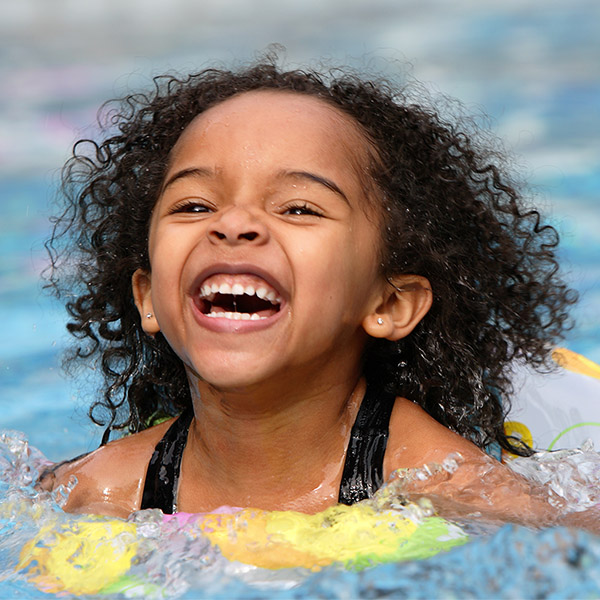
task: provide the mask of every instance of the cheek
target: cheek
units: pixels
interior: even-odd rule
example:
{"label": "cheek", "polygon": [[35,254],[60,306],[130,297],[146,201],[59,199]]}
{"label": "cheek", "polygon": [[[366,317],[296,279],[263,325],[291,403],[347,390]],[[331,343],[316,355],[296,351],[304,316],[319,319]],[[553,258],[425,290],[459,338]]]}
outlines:
{"label": "cheek", "polygon": [[332,310],[343,311],[347,310],[353,313],[362,308],[365,299],[379,277],[379,264],[378,249],[372,236],[354,236],[351,228],[318,243],[314,240],[309,244],[297,247],[297,257],[300,266],[298,271],[303,273],[303,281],[309,285],[312,295],[310,302],[317,305],[321,311],[326,310],[326,304],[331,305]]}
{"label": "cheek", "polygon": [[344,254],[340,261],[340,269],[343,270],[346,281],[346,287],[348,295],[348,309],[364,317],[367,307],[372,308],[370,304],[373,293],[377,293],[380,288],[381,278],[379,241],[378,232],[369,224],[353,231],[345,245],[341,245],[339,251]]}
{"label": "cheek", "polygon": [[151,231],[149,238],[149,254],[150,266],[153,273],[157,273],[162,278],[174,277],[181,269],[189,252],[190,240],[190,233],[186,227],[162,227]]}
{"label": "cheek", "polygon": [[343,256],[340,258],[351,272],[354,277],[369,280],[376,278],[380,270],[380,248],[381,242],[379,232],[371,223],[361,219],[359,223],[354,226],[349,228],[343,241],[339,245],[339,251]]}
{"label": "cheek", "polygon": [[184,257],[182,253],[183,248],[181,244],[174,243],[175,241],[164,235],[151,236],[149,244],[149,255],[152,285],[151,293],[154,310],[162,330],[172,327],[172,322],[180,313],[182,274],[184,266]]}

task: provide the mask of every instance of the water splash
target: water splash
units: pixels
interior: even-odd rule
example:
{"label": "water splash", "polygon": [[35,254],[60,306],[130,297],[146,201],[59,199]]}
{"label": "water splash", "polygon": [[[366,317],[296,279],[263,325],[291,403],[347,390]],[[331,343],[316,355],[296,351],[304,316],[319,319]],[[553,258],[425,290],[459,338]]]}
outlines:
{"label": "water splash", "polygon": [[546,487],[548,491],[550,503],[567,511],[576,512],[581,512],[600,505],[600,460],[599,455],[594,449],[593,441],[588,440],[578,449],[561,450],[550,452],[538,452],[530,458],[515,458],[509,464],[512,470],[532,481]]}
{"label": "water splash", "polygon": [[[286,598],[319,597],[336,598],[390,595],[420,597],[444,595],[478,597],[493,595],[499,597],[545,595],[553,590],[572,590],[571,596],[600,596],[600,539],[585,533],[556,528],[537,532],[471,516],[462,523],[475,538],[469,544],[428,559],[376,566],[359,572],[343,570],[336,566],[325,567],[316,572],[303,568],[288,568],[275,571],[227,560],[208,539],[200,534],[193,519],[186,522],[165,521],[159,510],[141,511],[124,520],[66,514],[60,509],[69,493],[68,487],[49,493],[35,488],[36,476],[50,464],[21,434],[6,431],[0,439],[0,590],[11,596],[38,598],[40,589],[64,595],[49,580],[35,579],[35,562],[23,568],[19,563],[24,547],[35,539],[35,549],[42,551],[64,533],[83,532],[95,543],[93,555],[102,578],[122,560],[124,549],[134,548],[118,588],[101,590],[112,597],[143,598]],[[550,492],[551,498],[561,498],[560,511],[567,512],[584,511],[597,504],[600,474],[600,458],[588,445],[576,451],[536,454],[533,458],[516,460],[510,467]],[[417,523],[432,516],[435,504],[426,497],[412,499],[398,490],[409,481],[425,482],[440,475],[451,480],[460,465],[460,457],[452,456],[441,464],[402,472],[368,504],[377,511],[395,510]],[[96,596],[91,587],[70,590],[79,597]],[[110,553],[116,549],[120,553],[117,561]],[[510,579],[502,576],[506,568],[511,571]]]}
{"label": "water splash", "polygon": [[390,508],[367,503],[348,507],[333,507],[317,515],[306,515],[289,511],[242,510],[197,517],[166,519],[159,510],[138,511],[125,520],[98,516],[66,514],[60,509],[76,481],[51,493],[39,489],[36,485],[38,474],[49,464],[41,454],[29,447],[23,435],[6,433],[0,441],[3,453],[2,484],[6,491],[6,500],[0,504],[0,514],[7,526],[7,537],[3,544],[7,554],[5,578],[16,572],[39,589],[52,593],[68,592],[81,595],[127,591],[128,597],[177,597],[190,588],[219,589],[229,577],[244,585],[258,585],[279,591],[297,586],[314,570],[335,563],[356,569],[392,560],[423,558],[467,541],[466,535],[457,527],[433,515],[430,506],[404,505]]}

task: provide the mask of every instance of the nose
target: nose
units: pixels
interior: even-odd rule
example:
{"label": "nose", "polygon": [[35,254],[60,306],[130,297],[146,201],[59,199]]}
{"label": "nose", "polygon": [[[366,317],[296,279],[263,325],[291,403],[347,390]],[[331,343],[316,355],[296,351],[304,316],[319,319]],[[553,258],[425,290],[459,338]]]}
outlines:
{"label": "nose", "polygon": [[222,211],[217,220],[213,221],[209,233],[209,238],[211,242],[215,244],[224,243],[230,245],[236,245],[246,243],[260,244],[264,243],[268,240],[269,234],[267,227],[260,218],[244,207],[238,206],[234,206]]}

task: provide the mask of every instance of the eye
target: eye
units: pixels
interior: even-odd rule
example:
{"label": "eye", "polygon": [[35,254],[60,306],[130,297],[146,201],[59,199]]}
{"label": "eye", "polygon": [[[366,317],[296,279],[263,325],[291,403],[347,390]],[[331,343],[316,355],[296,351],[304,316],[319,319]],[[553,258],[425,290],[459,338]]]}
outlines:
{"label": "eye", "polygon": [[302,203],[294,204],[286,207],[283,214],[297,216],[315,216],[322,217],[324,214],[317,209],[304,202]]}
{"label": "eye", "polygon": [[191,213],[192,214],[202,214],[209,213],[213,211],[212,207],[203,202],[199,200],[186,200],[176,204],[169,209],[169,214]]}

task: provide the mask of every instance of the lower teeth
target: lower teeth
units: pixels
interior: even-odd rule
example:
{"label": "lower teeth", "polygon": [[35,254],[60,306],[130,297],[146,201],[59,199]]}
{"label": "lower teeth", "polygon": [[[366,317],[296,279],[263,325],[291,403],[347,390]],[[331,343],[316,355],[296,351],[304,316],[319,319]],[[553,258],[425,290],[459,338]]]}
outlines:
{"label": "lower teeth", "polygon": [[212,312],[206,314],[207,317],[216,318],[223,318],[233,320],[262,320],[268,317],[262,317],[256,313],[250,314],[251,313],[228,312]]}

